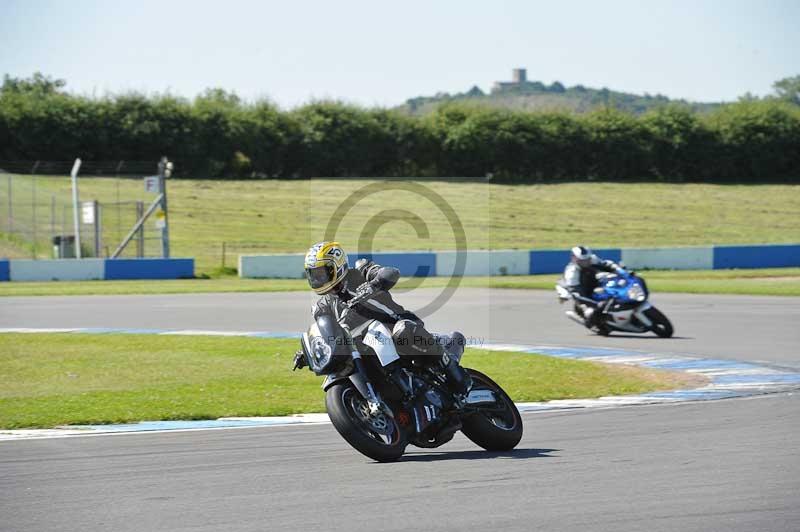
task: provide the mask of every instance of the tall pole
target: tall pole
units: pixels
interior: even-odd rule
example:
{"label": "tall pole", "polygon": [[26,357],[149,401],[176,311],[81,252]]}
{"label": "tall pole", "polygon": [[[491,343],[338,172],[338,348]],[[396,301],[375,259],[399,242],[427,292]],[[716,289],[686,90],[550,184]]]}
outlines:
{"label": "tall pole", "polygon": [[93,204],[94,228],[94,239],[95,257],[101,257],[101,229],[102,231],[100,216],[100,205],[98,201],[94,199]]}
{"label": "tall pole", "polygon": [[[143,226],[139,228],[137,235],[137,251],[136,258],[144,258],[144,235]],[[141,201],[136,201],[136,219],[138,220],[142,218],[144,214],[144,203]]]}
{"label": "tall pole", "polygon": [[[60,246],[60,251],[59,258],[65,258],[65,253],[66,247],[65,249],[66,225],[67,225],[66,220],[66,206],[62,205],[62,222]],[[74,240],[73,242],[73,248],[74,246]]]}
{"label": "tall pole", "polygon": [[158,164],[159,176],[159,182],[161,197],[160,207],[163,215],[163,227],[161,228],[162,250],[162,258],[170,258],[169,237],[168,206],[166,188],[166,179],[171,175],[173,166],[164,155]]}
{"label": "tall pole", "polygon": [[76,157],[71,173],[72,189],[73,211],[73,221],[75,238],[76,256],[79,260],[81,257],[81,248],[80,235],[79,214],[78,194],[77,175],[81,165],[81,160]]}
{"label": "tall pole", "polygon": [[120,232],[121,230],[121,217],[120,194],[120,171],[124,164],[124,161],[119,161],[116,170],[116,213],[116,240],[119,240],[121,236]]}
{"label": "tall pole", "polygon": [[56,236],[55,229],[56,207],[56,200],[55,195],[51,195],[51,205],[50,234],[51,238]]}
{"label": "tall pole", "polygon": [[8,173],[8,233],[13,235],[13,215],[12,210],[13,206],[12,197],[12,174]]}
{"label": "tall pole", "polygon": [[33,237],[32,241],[33,247],[33,259],[37,259],[37,219],[36,204],[37,200],[36,191],[36,177],[35,173],[32,177],[32,211],[33,223],[32,227],[33,233]]}

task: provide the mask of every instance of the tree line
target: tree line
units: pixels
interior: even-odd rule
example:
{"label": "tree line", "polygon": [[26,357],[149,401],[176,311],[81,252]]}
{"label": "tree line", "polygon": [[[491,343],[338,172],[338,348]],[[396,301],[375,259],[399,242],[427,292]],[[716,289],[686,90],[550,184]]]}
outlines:
{"label": "tree line", "polygon": [[267,101],[245,102],[232,93],[213,88],[192,100],[168,95],[124,94],[93,98],[65,93],[63,81],[36,74],[30,79],[5,78],[0,93],[0,160],[156,160],[165,153],[176,163],[177,177],[241,178],[374,177],[415,176],[449,178],[487,178],[501,182],[523,183],[564,180],[647,180],[725,182],[800,182],[800,107],[795,100],[798,92],[788,88],[789,97],[761,99],[746,98],[701,116],[682,106],[664,106],[637,117],[609,107],[582,115],[559,112],[523,112],[455,104],[442,106],[426,117],[412,117],[387,109],[368,109],[337,102],[314,102],[292,110],[282,110]]}

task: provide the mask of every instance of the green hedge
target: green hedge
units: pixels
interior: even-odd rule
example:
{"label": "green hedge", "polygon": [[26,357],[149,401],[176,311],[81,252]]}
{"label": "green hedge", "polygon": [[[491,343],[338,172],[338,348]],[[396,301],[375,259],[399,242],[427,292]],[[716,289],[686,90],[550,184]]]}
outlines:
{"label": "green hedge", "polygon": [[51,83],[12,84],[7,77],[0,96],[0,160],[70,160],[79,155],[84,160],[156,160],[164,153],[175,161],[180,175],[196,177],[309,177],[382,176],[487,177],[504,182],[525,182],[586,179],[700,181],[714,182],[757,181],[800,182],[800,107],[776,100],[746,101],[727,105],[708,115],[698,115],[683,107],[662,107],[639,118],[610,108],[584,115],[550,112],[529,113],[450,104],[421,119],[382,109],[366,109],[335,102],[317,102],[286,112],[267,102],[248,103],[220,89],[210,90],[192,101],[170,96],[119,95],[96,99],[67,94]]}

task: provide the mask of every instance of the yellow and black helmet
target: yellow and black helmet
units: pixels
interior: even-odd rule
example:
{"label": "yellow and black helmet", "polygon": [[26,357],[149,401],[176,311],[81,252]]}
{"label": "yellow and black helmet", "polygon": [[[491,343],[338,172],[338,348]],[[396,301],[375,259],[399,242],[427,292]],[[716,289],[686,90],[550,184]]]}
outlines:
{"label": "yellow and black helmet", "polygon": [[305,257],[305,274],[310,286],[316,293],[321,295],[329,292],[343,281],[348,271],[348,263],[346,254],[338,242],[321,242],[312,246],[308,251]]}

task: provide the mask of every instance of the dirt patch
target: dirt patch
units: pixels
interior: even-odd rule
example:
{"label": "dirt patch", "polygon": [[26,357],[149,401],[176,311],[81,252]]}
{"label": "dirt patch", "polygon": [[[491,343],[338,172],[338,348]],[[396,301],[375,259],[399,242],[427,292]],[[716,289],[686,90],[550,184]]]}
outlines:
{"label": "dirt patch", "polygon": [[623,364],[606,364],[624,372],[628,372],[633,376],[651,383],[660,390],[691,389],[699,388],[708,385],[712,380],[705,375],[680,371],[646,368],[639,366]]}

